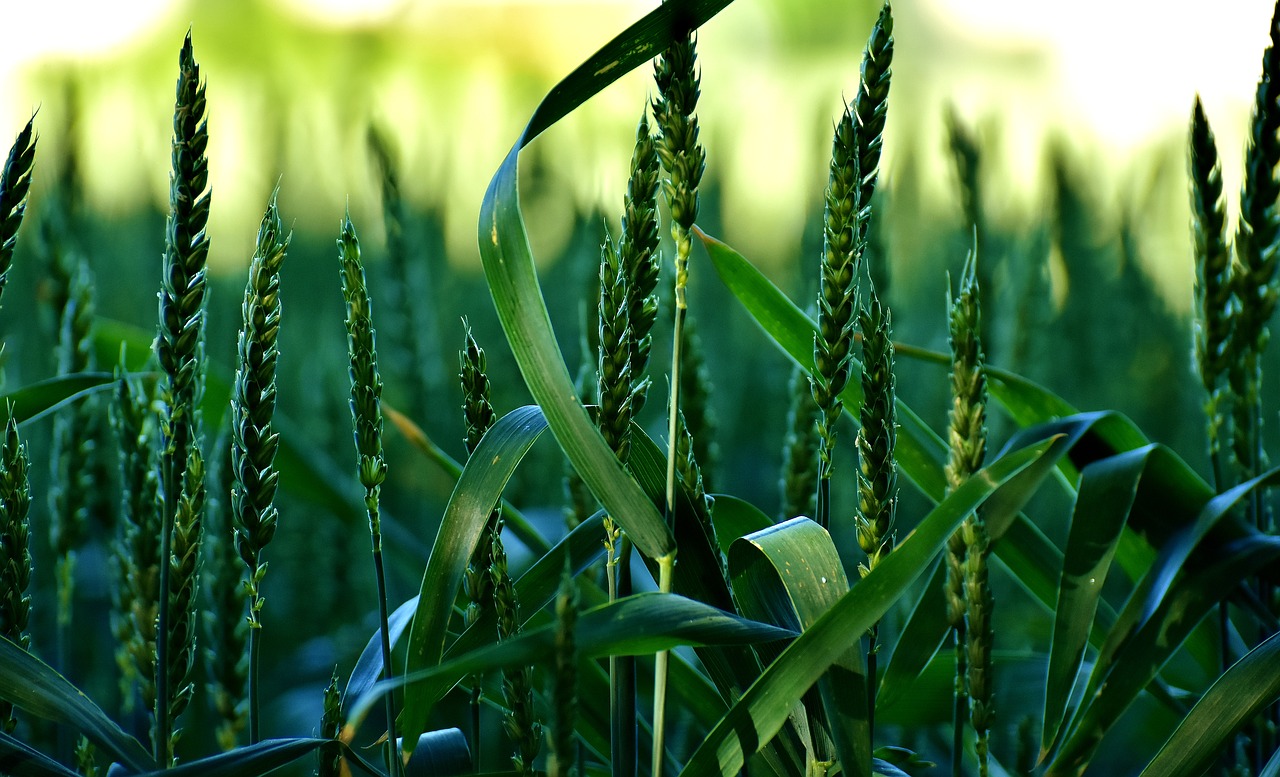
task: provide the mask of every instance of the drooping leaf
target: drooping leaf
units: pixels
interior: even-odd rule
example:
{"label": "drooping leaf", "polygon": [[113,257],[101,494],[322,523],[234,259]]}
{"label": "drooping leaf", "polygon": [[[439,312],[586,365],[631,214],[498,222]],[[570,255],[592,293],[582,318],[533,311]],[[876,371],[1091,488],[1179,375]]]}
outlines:
{"label": "drooping leaf", "polygon": [[101,750],[112,758],[139,772],[154,769],[155,762],[145,748],[135,739],[126,733],[86,696],[53,669],[7,639],[0,637],[0,696],[31,715],[68,726],[71,730],[80,732]]}
{"label": "drooping leaf", "polygon": [[742,766],[746,757],[757,751],[780,730],[792,706],[848,648],[849,634],[861,634],[879,620],[929,565],[958,524],[1001,486],[1008,483],[1023,495],[1021,500],[1008,500],[1006,504],[1020,508],[1018,502],[1028,500],[1053,465],[1053,458],[1046,455],[1053,443],[1048,441],[1005,457],[981,471],[942,502],[872,571],[797,639],[774,661],[706,738],[682,771],[682,775],[734,775]]}
{"label": "drooping leaf", "polygon": [[78,777],[75,772],[63,766],[47,756],[8,734],[0,731],[0,774],[9,775],[13,777]]}
{"label": "drooping leaf", "polygon": [[[728,560],[735,596],[741,612],[748,617],[803,631],[810,627],[850,590],[841,559],[826,529],[808,518],[798,517],[748,535],[733,543]],[[846,774],[869,774],[871,754],[866,668],[859,635],[835,661],[819,681],[820,701],[810,693],[803,704],[811,724],[819,724],[830,734]],[[764,652],[764,645],[760,650],[766,664],[777,658],[778,652]]]}
{"label": "drooping leaf", "polygon": [[[581,613],[575,628],[575,641],[581,657],[592,658],[613,655],[644,655],[685,645],[728,644],[751,644],[795,637],[794,632],[745,619],[675,594],[645,592],[604,604]],[[468,652],[432,667],[380,682],[353,703],[348,726],[357,727],[371,707],[379,702],[382,694],[402,685],[408,691],[414,689],[424,698],[437,698],[465,676],[507,667],[536,664],[549,660],[555,648],[555,625],[547,625],[525,631],[507,640]]]}
{"label": "drooping leaf", "polygon": [[1042,748],[1047,750],[1056,737],[1080,668],[1108,573],[1137,492],[1140,479],[1154,446],[1147,446],[1093,463],[1084,469],[1072,515],[1059,588],[1046,682],[1046,693],[1042,732]]}
{"label": "drooping leaf", "polygon": [[[1267,707],[1280,700],[1280,672],[1275,670],[1280,663],[1280,634],[1275,634],[1263,641],[1220,676],[1187,715],[1142,773],[1140,777],[1194,777],[1205,772],[1233,734]],[[1280,774],[1280,752],[1271,759],[1259,776]]]}
{"label": "drooping leaf", "polygon": [[[465,568],[475,549],[490,514],[501,497],[503,489],[525,454],[546,428],[546,418],[538,406],[525,406],[506,414],[486,433],[465,467],[446,508],[422,580],[417,607],[411,627],[406,660],[406,673],[410,675],[438,664],[443,653],[455,594],[460,586]],[[415,684],[406,689],[401,720],[405,742],[414,742],[425,732],[427,715],[439,696],[432,696],[427,684]]]}
{"label": "drooping leaf", "polygon": [[1280,559],[1280,538],[1257,535],[1243,538],[1217,550],[1212,558],[1199,559],[1180,574],[1152,616],[1130,636],[1116,652],[1114,663],[1095,667],[1085,698],[1064,734],[1063,741],[1045,776],[1076,774],[1088,764],[1102,739],[1137,696],[1156,676],[1161,668],[1221,597],[1264,567]]}

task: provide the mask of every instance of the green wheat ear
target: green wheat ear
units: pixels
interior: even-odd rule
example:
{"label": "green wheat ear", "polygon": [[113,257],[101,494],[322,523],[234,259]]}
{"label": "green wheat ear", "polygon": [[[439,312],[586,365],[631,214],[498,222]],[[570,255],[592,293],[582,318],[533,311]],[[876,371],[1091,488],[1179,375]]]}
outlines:
{"label": "green wheat ear", "polygon": [[277,530],[278,512],[275,502],[279,476],[274,464],[279,442],[272,425],[277,398],[276,375],[279,354],[277,344],[281,319],[280,274],[290,238],[285,234],[273,192],[259,228],[242,305],[242,326],[237,340],[238,364],[231,403],[232,463],[231,503],[236,549],[246,569],[249,632],[248,639],[249,729],[250,745],[259,739],[259,689],[258,685],[261,615],[265,602],[260,589],[268,567],[261,557]]}
{"label": "green wheat ear", "polygon": [[865,399],[860,412],[861,427],[857,439],[860,466],[857,479],[859,506],[856,522],[858,544],[867,556],[866,564],[858,566],[861,577],[869,574],[892,549],[897,500],[897,480],[895,463],[896,429],[894,350],[891,338],[891,316],[872,286],[868,303],[860,312],[859,325],[862,335],[863,365],[861,382]]}
{"label": "green wheat ear", "polygon": [[223,432],[214,444],[216,469],[211,471],[212,491],[221,498],[210,498],[205,543],[205,576],[209,607],[203,621],[205,639],[204,656],[206,688],[218,721],[215,735],[219,748],[225,752],[236,749],[241,734],[248,726],[247,592],[242,580],[244,565],[236,547],[236,526],[229,501],[231,492],[232,448],[229,434]]}
{"label": "green wheat ear", "polygon": [[[534,761],[541,748],[542,726],[536,715],[533,700],[533,666],[522,666],[504,670],[503,688],[507,711],[504,721],[504,729],[517,749],[511,760],[515,771],[521,775],[534,775]],[[506,640],[520,633],[521,623],[518,598],[508,570],[506,553],[499,532],[492,537],[492,562],[490,568],[499,639]]]}
{"label": "green wheat ear", "polygon": [[192,699],[195,689],[192,677],[196,656],[198,621],[198,599],[202,564],[203,520],[206,497],[203,460],[199,447],[195,446],[190,450],[174,522],[168,593],[168,605],[171,615],[170,628],[163,636],[168,639],[167,663],[159,669],[167,673],[170,695],[168,752],[174,753],[181,732],[176,723]]}
{"label": "green wheat ear", "polygon": [[121,489],[121,528],[115,551],[117,574],[117,616],[114,632],[119,643],[116,659],[121,672],[121,690],[126,710],[132,709],[135,684],[140,691],[145,709],[154,709],[156,698],[156,637],[160,583],[160,547],[161,511],[158,476],[156,471],[157,431],[154,417],[145,394],[139,394],[135,384],[126,376],[120,376],[111,415],[117,439]]}
{"label": "green wheat ear", "polygon": [[824,216],[824,245],[818,301],[818,331],[814,339],[814,372],[812,382],[813,399],[818,408],[819,459],[816,521],[825,528],[830,521],[830,486],[836,429],[844,405],[839,397],[850,377],[855,320],[854,310],[857,269],[862,253],[859,220],[863,210],[858,132],[852,107],[847,105],[834,133]]}
{"label": "green wheat ear", "polygon": [[652,331],[657,315],[659,304],[656,292],[660,274],[657,196],[660,174],[657,146],[651,134],[647,111],[642,116],[637,129],[617,249],[619,262],[626,285],[626,321],[630,329],[629,353],[632,415],[638,415],[645,403],[650,382],[646,374],[652,342]]}
{"label": "green wheat ear", "polygon": [[[956,657],[956,689],[955,736],[958,740],[967,708],[978,737],[980,774],[987,774],[988,733],[992,716],[991,673],[991,617],[992,605],[986,570],[989,542],[985,523],[975,513],[949,538],[947,550],[947,617],[954,634]],[[949,455],[945,470],[949,491],[955,490],[982,467],[985,458],[987,437],[986,420],[987,384],[980,334],[980,310],[975,269],[976,255],[971,253],[966,262],[957,297],[949,301],[949,335],[952,357],[951,387],[952,405],[949,415]]]}
{"label": "green wheat ear", "polygon": [[[27,631],[31,607],[31,598],[28,592],[32,573],[32,559],[29,547],[29,511],[30,497],[27,473],[29,463],[25,445],[20,438],[10,405],[0,453],[0,635],[26,650],[30,646],[30,637]],[[0,732],[11,733],[16,725],[13,704],[0,700]]]}
{"label": "green wheat ear", "polygon": [[1211,127],[1197,95],[1192,114],[1189,161],[1192,184],[1192,207],[1196,281],[1195,292],[1195,354],[1199,375],[1206,394],[1205,406],[1209,447],[1217,489],[1226,488],[1225,469],[1222,462],[1222,440],[1229,437],[1225,404],[1230,398],[1221,385],[1230,368],[1228,345],[1231,338],[1231,255],[1225,238],[1226,220],[1219,155]]}
{"label": "green wheat ear", "polygon": [[[887,117],[888,99],[892,72],[891,67],[894,51],[892,6],[886,1],[870,34],[861,65],[860,86],[852,105],[858,124],[858,136],[859,170],[861,179],[858,203],[861,208],[869,208],[876,184],[883,143],[883,135]],[[865,241],[870,221],[864,217],[859,219],[859,242]]]}
{"label": "green wheat ear", "polygon": [[[175,107],[170,180],[170,212],[167,224],[160,296],[157,352],[164,375],[162,433],[166,442],[161,461],[163,507],[161,532],[160,601],[157,634],[174,636],[181,614],[171,612],[170,592],[176,589],[170,577],[175,530],[185,491],[190,498],[204,489],[186,477],[186,469],[199,442],[199,409],[203,391],[206,277],[209,242],[206,232],[209,210],[206,108],[205,93],[189,32],[180,51]],[[155,757],[165,765],[172,761],[170,732],[175,716],[170,708],[186,703],[178,698],[183,691],[168,684],[181,659],[168,655],[171,640],[158,640]]]}
{"label": "green wheat ear", "polygon": [[7,284],[17,240],[17,234],[25,214],[38,137],[33,129],[34,114],[17,136],[10,150],[0,176],[0,297]]}
{"label": "green wheat ear", "polygon": [[[372,321],[372,304],[367,285],[360,246],[348,213],[342,224],[338,243],[343,295],[345,302],[350,385],[350,406],[357,459],[358,478],[365,491],[364,502],[369,523],[372,555],[377,589],[383,676],[389,679],[393,676],[386,583],[383,561],[380,521],[380,492],[388,470],[382,446],[383,420],[381,398],[383,386],[378,367],[375,332]],[[389,729],[386,755],[388,770],[393,776],[402,773],[403,762],[399,755],[393,694],[386,694],[385,707]]]}
{"label": "green wheat ear", "polygon": [[803,515],[810,516],[814,514],[817,474],[818,441],[817,426],[820,410],[814,401],[807,375],[798,366],[792,369],[788,392],[791,398],[787,419],[787,432],[784,441],[782,475],[780,479],[781,503],[779,519],[784,520]]}
{"label": "green wheat ear", "polygon": [[[1280,55],[1280,5],[1271,21],[1271,43],[1263,54],[1262,74],[1257,87],[1245,164],[1245,174],[1236,242],[1236,264],[1231,273],[1231,292],[1235,302],[1231,321],[1229,382],[1234,396],[1234,450],[1242,481],[1260,472],[1266,461],[1262,445],[1260,396],[1262,376],[1261,357],[1269,339],[1267,324],[1275,310],[1280,293],[1276,283],[1280,259],[1277,241],[1280,236],[1280,219],[1275,211],[1280,185],[1276,170],[1280,157]],[[1269,524],[1267,504],[1252,505],[1253,517],[1261,527]]]}
{"label": "green wheat ear", "polygon": [[339,689],[339,678],[336,665],[323,695],[323,709],[319,734],[320,738],[334,740],[335,744],[322,747],[318,750],[318,764],[315,777],[338,777],[342,774],[341,757],[341,750],[336,744],[343,726],[342,703],[342,695]]}
{"label": "green wheat ear", "polygon": [[549,777],[570,777],[574,773],[578,683],[578,653],[575,636],[578,601],[578,591],[567,558],[554,606],[556,621],[555,650],[555,668],[551,696],[554,715],[549,740],[550,754],[547,767]]}

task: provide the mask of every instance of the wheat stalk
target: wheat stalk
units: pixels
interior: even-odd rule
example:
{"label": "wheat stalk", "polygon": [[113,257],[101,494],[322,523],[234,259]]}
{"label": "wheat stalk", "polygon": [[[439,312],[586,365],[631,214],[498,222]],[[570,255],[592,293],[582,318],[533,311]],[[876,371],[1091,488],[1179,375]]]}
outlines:
{"label": "wheat stalk", "polygon": [[[179,55],[179,75],[177,79],[170,184],[170,212],[167,225],[159,308],[160,318],[157,352],[164,376],[165,413],[161,423],[165,443],[161,459],[161,485],[164,502],[161,531],[160,598],[157,631],[161,636],[173,633],[176,615],[171,613],[168,592],[173,589],[170,578],[174,531],[186,478],[184,473],[198,440],[198,410],[203,389],[206,270],[209,242],[205,231],[209,210],[207,146],[208,138],[205,120],[205,91],[188,32]],[[157,640],[156,760],[167,765],[171,760],[170,735],[176,689],[170,687],[169,639]]]}
{"label": "wheat stalk", "polygon": [[[24,649],[29,649],[30,637],[27,631],[31,608],[31,598],[28,592],[33,568],[29,545],[29,513],[30,497],[27,473],[29,462],[25,446],[20,437],[10,404],[0,455],[0,635]],[[0,700],[0,731],[9,734],[17,726],[12,703]]]}
{"label": "wheat stalk", "polygon": [[[371,304],[358,240],[349,213],[344,220],[338,242],[343,294],[346,305],[346,322],[350,377],[350,403],[359,479],[365,490],[364,502],[368,518],[378,599],[381,647],[384,678],[393,678],[385,571],[383,560],[380,514],[380,490],[386,476],[387,466],[382,447],[383,419],[381,409],[382,380],[379,373]],[[388,769],[394,776],[403,773],[403,762],[398,751],[393,693],[384,696],[388,725]]]}
{"label": "wheat stalk", "polygon": [[114,632],[119,643],[115,659],[121,671],[121,690],[126,710],[131,709],[135,684],[139,688],[145,709],[154,710],[156,699],[156,633],[159,604],[161,507],[156,462],[156,426],[145,395],[139,395],[132,381],[125,375],[118,379],[115,401],[112,405],[112,424],[116,431],[120,465],[122,527],[115,551],[117,581],[114,587],[117,599]]}
{"label": "wheat stalk", "polygon": [[555,657],[552,697],[553,718],[549,743],[550,754],[547,767],[548,777],[570,777],[574,772],[578,682],[578,652],[575,639],[578,601],[578,591],[567,558],[554,606],[556,622]]}
{"label": "wheat stalk", "polygon": [[232,474],[231,501],[237,551],[246,569],[245,589],[248,602],[248,650],[249,742],[254,745],[260,738],[260,689],[259,682],[262,617],[265,601],[261,589],[268,567],[262,556],[278,528],[278,510],[275,504],[279,476],[274,463],[280,440],[272,425],[277,398],[276,375],[279,353],[277,344],[281,319],[280,274],[290,237],[284,234],[274,191],[260,224],[242,305],[242,326],[237,339],[238,365],[231,404]]}
{"label": "wheat stalk", "polygon": [[[956,662],[953,773],[959,774],[961,730],[972,700],[973,722],[979,736],[980,769],[986,774],[986,741],[991,709],[988,678],[990,673],[990,593],[986,586],[986,530],[977,514],[968,516],[961,528],[952,534],[947,544],[947,618],[954,635]],[[949,415],[949,454],[945,472],[949,491],[955,490],[982,467],[986,450],[986,379],[980,336],[980,314],[975,267],[977,254],[969,253],[963,272],[958,295],[949,301],[949,338],[952,356],[951,388],[952,406]],[[975,673],[983,679],[975,689],[973,681]],[[973,663],[975,656],[983,660],[978,666]]]}
{"label": "wheat stalk", "polygon": [[2,297],[10,272],[17,240],[17,234],[25,214],[38,137],[33,129],[34,114],[16,137],[0,174],[0,297]]}
{"label": "wheat stalk", "polygon": [[210,477],[217,485],[211,490],[223,497],[209,499],[205,548],[205,577],[209,608],[204,615],[204,661],[207,692],[219,721],[215,736],[221,750],[227,752],[236,748],[239,736],[248,726],[247,684],[248,680],[248,649],[247,590],[242,580],[244,565],[236,546],[236,525],[230,503],[233,446],[228,435],[222,434],[215,445],[217,469]]}

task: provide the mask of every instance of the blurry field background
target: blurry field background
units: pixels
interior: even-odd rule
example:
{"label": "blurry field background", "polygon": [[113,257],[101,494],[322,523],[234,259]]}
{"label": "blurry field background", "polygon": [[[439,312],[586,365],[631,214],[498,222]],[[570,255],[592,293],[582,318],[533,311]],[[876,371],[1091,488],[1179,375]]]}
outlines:
{"label": "blurry field background", "polygon": [[[208,88],[212,214],[210,356],[228,377],[245,277],[260,214],[277,181],[282,216],[296,231],[283,272],[280,400],[291,434],[339,468],[352,467],[342,306],[334,238],[348,206],[368,256],[387,400],[457,458],[463,458],[456,355],[466,314],[486,350],[499,413],[529,401],[492,312],[475,245],[476,215],[486,183],[547,89],[653,4],[619,0],[583,2],[259,0],[101,4],[53,0],[0,8],[11,35],[0,53],[0,129],[13,135],[37,107],[40,150],[30,209],[0,325],[5,334],[5,381],[15,387],[53,374],[48,271],[38,251],[42,205],[59,191],[75,206],[66,238],[90,260],[101,317],[155,331],[177,49],[189,27]],[[1228,209],[1234,213],[1246,127],[1272,4],[1258,0],[1204,3],[1084,0],[1067,5],[993,0],[904,0],[894,5],[897,48],[882,171],[873,218],[872,263],[883,264],[899,342],[945,351],[945,272],[958,273],[977,220],[987,348],[991,363],[1043,382],[1082,409],[1115,407],[1204,471],[1202,401],[1190,365],[1191,248],[1185,134],[1194,95],[1201,94],[1222,150]],[[739,249],[804,306],[816,292],[823,190],[833,122],[851,89],[877,3],[810,0],[739,0],[699,32],[703,96],[699,110],[708,157],[700,225]],[[635,125],[652,87],[650,68],[640,68],[550,131],[527,151],[522,180],[526,214],[563,350],[572,365],[578,357],[605,224],[616,230]],[[267,612],[313,613],[268,638],[266,661],[284,681],[265,717],[269,734],[312,730],[324,680],[335,662],[346,670],[374,626],[362,528],[285,494],[276,544]],[[691,306],[713,383],[719,462],[708,466],[711,484],[775,511],[790,366],[756,331],[695,249]],[[392,606],[411,595],[450,485],[392,431],[386,508],[401,531],[392,560]],[[415,253],[407,283],[386,266],[378,172],[365,139],[372,123],[389,137],[411,217],[406,238]],[[508,496],[557,535],[564,461],[546,441],[540,458],[518,471]],[[945,424],[945,370],[900,358],[899,394],[939,430]],[[31,425],[34,538],[47,544],[40,522],[49,424]],[[948,112],[968,138],[974,208],[967,216]],[[653,401],[642,418],[659,437],[664,402]],[[1273,392],[1265,398],[1267,436],[1280,429]],[[81,573],[107,575],[102,545]],[[653,364],[669,362],[660,328]],[[842,483],[835,504],[851,505],[852,484]],[[852,425],[838,455],[852,462]],[[46,546],[36,574],[51,575]],[[105,585],[78,588],[90,601]],[[998,420],[993,447],[1009,432]]]}

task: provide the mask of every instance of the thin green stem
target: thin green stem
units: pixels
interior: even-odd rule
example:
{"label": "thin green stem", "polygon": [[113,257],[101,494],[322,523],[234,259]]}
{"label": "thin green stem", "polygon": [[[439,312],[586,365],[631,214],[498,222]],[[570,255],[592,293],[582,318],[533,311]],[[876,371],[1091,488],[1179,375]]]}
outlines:
{"label": "thin green stem", "polygon": [[[652,770],[653,777],[661,777],[664,753],[665,721],[665,709],[669,656],[669,651],[659,651],[655,657]],[[669,554],[659,559],[659,590],[663,593],[670,593],[672,588],[672,576],[675,558],[674,554]]]}

